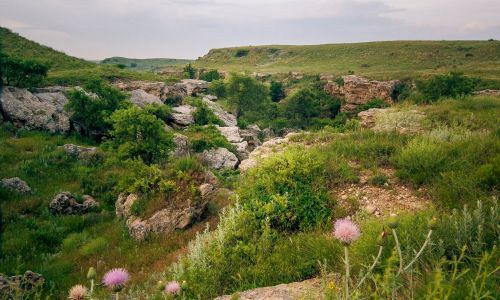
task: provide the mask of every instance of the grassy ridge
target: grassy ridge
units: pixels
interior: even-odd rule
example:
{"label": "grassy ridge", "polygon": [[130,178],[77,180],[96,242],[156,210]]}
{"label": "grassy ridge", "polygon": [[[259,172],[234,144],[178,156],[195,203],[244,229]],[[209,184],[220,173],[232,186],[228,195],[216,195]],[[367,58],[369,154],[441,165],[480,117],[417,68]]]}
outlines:
{"label": "grassy ridge", "polygon": [[215,68],[231,71],[251,71],[277,73],[296,71],[308,73],[331,73],[339,75],[346,74],[350,71],[373,78],[386,79],[410,77],[416,77],[452,71],[459,71],[469,75],[479,76],[484,79],[496,80],[500,79],[500,41],[389,41],[380,42],[294,46],[272,45],[213,49],[206,55],[195,62],[195,67],[206,68]]}
{"label": "grassy ridge", "polygon": [[159,58],[137,59],[133,58],[117,57],[113,57],[104,59],[99,63],[104,64],[122,64],[129,68],[133,70],[140,71],[152,71],[157,70],[163,67],[183,66],[191,62],[191,60],[185,59]]}

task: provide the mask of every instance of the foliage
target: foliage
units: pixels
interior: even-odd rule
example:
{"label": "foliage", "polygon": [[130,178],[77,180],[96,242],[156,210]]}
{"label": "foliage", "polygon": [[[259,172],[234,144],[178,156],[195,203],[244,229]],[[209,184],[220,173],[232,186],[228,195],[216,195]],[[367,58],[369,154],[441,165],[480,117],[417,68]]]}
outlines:
{"label": "foliage", "polygon": [[[71,90],[68,94],[69,101],[65,108],[71,113],[70,120],[82,135],[92,137],[100,138],[107,135],[112,126],[109,121],[109,118],[114,111],[129,106],[129,103],[125,102],[126,95],[122,92],[101,81],[93,81],[84,88],[87,90],[75,89]],[[96,95],[95,97],[92,93]]]}
{"label": "foliage", "polygon": [[226,139],[214,125],[210,125],[208,126],[191,126],[186,130],[186,134],[190,139],[191,148],[192,148],[194,152],[199,153],[209,149],[221,147],[225,148],[235,153],[235,147],[231,144]]}
{"label": "foliage", "polygon": [[286,96],[285,93],[282,82],[276,81],[271,81],[270,89],[270,93],[271,99],[273,102],[278,102]]}
{"label": "foliage", "polygon": [[203,72],[200,77],[201,80],[204,80],[210,82],[222,79],[222,77],[218,70],[213,69],[207,72]]}
{"label": "foliage", "polygon": [[207,104],[206,104],[199,99],[192,99],[191,104],[197,108],[193,115],[195,122],[196,125],[207,125],[212,124],[222,126],[224,126],[224,123],[208,108]]}
{"label": "foliage", "polygon": [[238,58],[244,57],[248,55],[250,51],[247,49],[240,49],[236,50],[236,51],[234,55],[237,59]]}
{"label": "foliage", "polygon": [[48,65],[41,63],[36,60],[23,60],[9,57],[5,56],[0,61],[0,69],[2,69],[1,79],[3,80],[6,85],[10,85],[23,88],[30,88],[38,86],[44,79],[47,75],[49,69]]}
{"label": "foliage", "polygon": [[442,97],[448,97],[455,98],[471,94],[478,82],[478,80],[473,78],[467,77],[460,73],[453,72],[446,75],[437,75],[426,81],[417,81],[417,88],[422,94],[426,103],[434,102],[435,101]]}
{"label": "foliage", "polygon": [[143,108],[146,113],[156,116],[158,119],[163,121],[163,122],[167,123],[172,112],[171,107],[154,103],[152,104],[147,105]]}
{"label": "foliage", "polygon": [[257,115],[266,109],[267,105],[269,102],[269,93],[267,88],[265,85],[254,78],[236,74],[232,74],[227,83],[227,97],[230,105],[234,108],[235,114],[238,118],[246,114]]}
{"label": "foliage", "polygon": [[208,90],[210,94],[212,94],[218,97],[219,98],[224,98],[226,95],[226,86],[224,80],[220,79],[219,80],[215,80],[210,83],[209,86]]}
{"label": "foliage", "polygon": [[112,126],[110,133],[112,139],[108,144],[117,150],[117,155],[122,158],[140,158],[147,164],[164,161],[167,159],[169,153],[173,148],[173,136],[165,131],[165,123],[154,115],[137,107],[130,107],[132,108],[117,110],[111,115],[109,120]]}
{"label": "foliage", "polygon": [[196,70],[189,62],[189,64],[185,66],[183,70],[184,74],[185,77],[189,79],[194,79],[196,75]]}

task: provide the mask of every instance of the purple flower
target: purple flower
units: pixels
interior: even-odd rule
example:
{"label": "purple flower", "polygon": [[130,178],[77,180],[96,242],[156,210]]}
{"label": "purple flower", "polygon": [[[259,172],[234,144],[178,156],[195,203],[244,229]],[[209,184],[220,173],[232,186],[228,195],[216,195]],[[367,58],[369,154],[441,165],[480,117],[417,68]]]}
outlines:
{"label": "purple flower", "polygon": [[351,221],[347,219],[340,219],[335,222],[334,227],[334,231],[333,233],[335,237],[336,238],[345,244],[349,244],[355,241],[360,237],[361,233],[359,228],[358,225]]}
{"label": "purple flower", "polygon": [[178,295],[180,292],[181,288],[180,284],[176,281],[170,281],[165,287],[165,293],[169,294],[173,296]]}
{"label": "purple flower", "polygon": [[129,279],[129,275],[128,273],[125,269],[121,268],[116,268],[109,271],[104,275],[103,280],[103,284],[107,287],[111,289],[122,287],[124,286]]}

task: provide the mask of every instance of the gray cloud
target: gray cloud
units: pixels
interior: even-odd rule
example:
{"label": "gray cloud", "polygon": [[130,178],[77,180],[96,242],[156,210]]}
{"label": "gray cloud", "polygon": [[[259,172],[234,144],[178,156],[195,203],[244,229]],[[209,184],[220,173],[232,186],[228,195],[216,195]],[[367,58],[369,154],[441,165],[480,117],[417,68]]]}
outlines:
{"label": "gray cloud", "polygon": [[211,48],[240,45],[275,44],[306,44],[404,39],[475,39],[498,38],[500,34],[500,1],[479,0],[475,2],[459,0],[445,0],[441,1],[425,0],[417,1],[401,0],[352,1],[342,0],[258,0],[248,1],[226,0],[88,0],[0,0],[0,25],[8,27],[30,38],[76,56],[94,59],[118,55],[132,57],[162,57],[195,58],[204,54]]}

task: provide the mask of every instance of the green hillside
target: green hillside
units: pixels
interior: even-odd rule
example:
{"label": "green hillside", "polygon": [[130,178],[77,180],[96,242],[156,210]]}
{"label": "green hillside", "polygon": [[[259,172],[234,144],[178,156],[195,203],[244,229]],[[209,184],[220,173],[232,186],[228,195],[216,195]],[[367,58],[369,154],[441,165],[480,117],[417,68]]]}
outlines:
{"label": "green hillside", "polygon": [[27,39],[14,32],[4,27],[0,27],[0,40],[7,55],[18,58],[27,59],[35,59],[49,64],[52,70],[66,70],[78,68],[84,68],[95,67],[94,63],[81,59],[75,57],[69,56],[64,53]]}
{"label": "green hillside", "polygon": [[453,71],[459,71],[470,75],[479,76],[485,79],[500,79],[500,41],[390,41],[381,42],[295,46],[272,45],[268,46],[256,46],[213,49],[206,55],[195,62],[195,67],[214,68],[230,71],[251,71],[277,73],[295,71],[309,73],[319,73],[346,74],[350,71],[358,74],[381,79],[411,77]]}
{"label": "green hillside", "polygon": [[191,62],[191,60],[183,59],[161,58],[156,58],[140,59],[120,57],[112,57],[104,59],[99,63],[104,64],[119,64],[123,65],[132,70],[143,71],[153,71],[158,70],[164,67],[179,66],[183,66]]}

